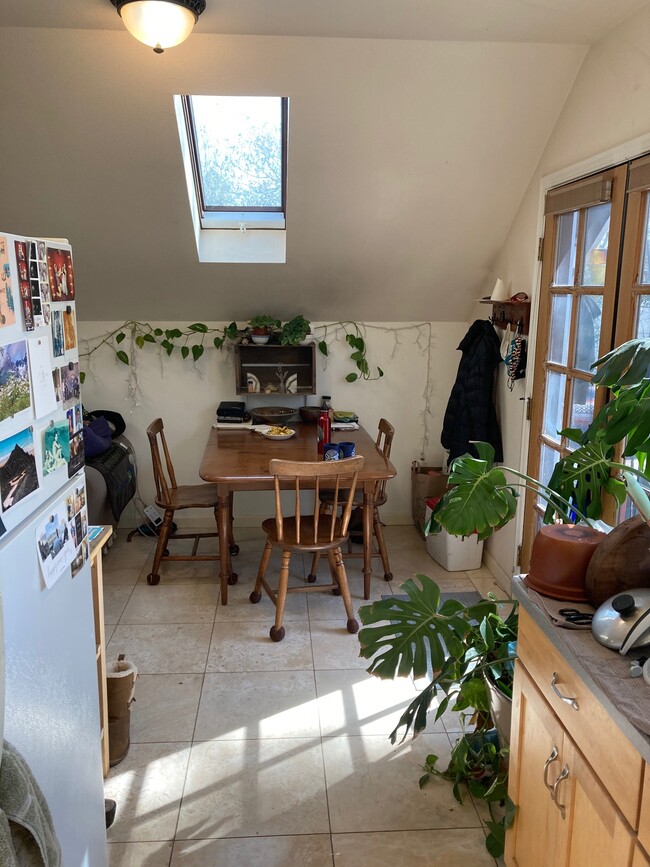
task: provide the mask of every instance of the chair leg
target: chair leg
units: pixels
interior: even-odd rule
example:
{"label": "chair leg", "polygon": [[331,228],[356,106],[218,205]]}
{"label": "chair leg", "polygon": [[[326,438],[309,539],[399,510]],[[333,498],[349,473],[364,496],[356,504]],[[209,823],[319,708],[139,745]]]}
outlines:
{"label": "chair leg", "polygon": [[378,510],[375,508],[374,513],[373,526],[378,545],[380,555],[384,571],[384,580],[389,581],[393,580],[393,575],[390,569],[388,555],[383,532],[383,526],[380,519]]}
{"label": "chair leg", "polygon": [[262,556],[257,576],[255,587],[249,597],[250,603],[257,604],[261,599],[261,589],[266,573],[272,549],[271,543],[267,540]]}
{"label": "chair leg", "polygon": [[234,540],[233,523],[234,522],[233,503],[234,498],[232,490],[229,494],[229,506],[230,518],[229,539],[228,541],[230,554],[235,557],[241,550]]}
{"label": "chair leg", "polygon": [[313,556],[311,570],[307,577],[308,583],[316,583],[317,577],[318,569],[321,557],[321,552],[315,552]]}
{"label": "chair leg", "polygon": [[275,624],[270,630],[270,637],[275,642],[281,641],[285,635],[285,630],[282,624],[283,616],[287,593],[289,573],[289,566],[292,552],[284,550],[282,556],[282,562],[277,593]]}
{"label": "chair leg", "polygon": [[358,632],[359,625],[354,615],[354,610],[347,580],[347,575],[343,561],[342,550],[338,548],[333,552],[332,559],[334,562],[334,576],[340,588],[347,617],[347,631],[353,634]]}
{"label": "chair leg", "polygon": [[171,532],[171,528],[174,512],[173,510],[166,510],[164,515],[163,522],[160,529],[153,562],[152,571],[147,577],[148,584],[153,586],[158,584],[160,580],[160,576],[158,570],[166,549],[168,540]]}

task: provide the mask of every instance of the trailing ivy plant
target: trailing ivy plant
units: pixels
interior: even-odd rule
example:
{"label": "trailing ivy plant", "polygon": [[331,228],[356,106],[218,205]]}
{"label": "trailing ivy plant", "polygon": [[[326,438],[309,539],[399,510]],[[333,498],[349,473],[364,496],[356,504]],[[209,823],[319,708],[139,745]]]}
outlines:
{"label": "trailing ivy plant", "polygon": [[[224,327],[212,328],[200,321],[183,328],[176,327],[165,329],[153,326],[147,322],[128,320],[107,334],[87,342],[93,344],[84,352],[80,353],[81,357],[90,357],[103,346],[111,347],[119,361],[130,367],[132,359],[124,348],[124,342],[130,337],[130,345],[142,349],[148,344],[158,345],[170,357],[176,350],[183,360],[189,358],[196,362],[201,358],[206,348],[212,346],[220,350],[230,342],[247,339],[249,331],[239,329],[235,321]],[[328,330],[340,328],[344,329],[346,342],[352,351],[350,357],[355,366],[356,370],[347,374],[345,380],[350,383],[360,380],[374,380],[383,377],[384,373],[380,367],[376,367],[376,373],[372,374],[366,355],[367,347],[360,328],[356,322],[338,322],[316,327],[323,331],[323,337],[318,343],[319,350],[325,357],[329,356],[329,347],[327,342]],[[309,334],[310,322],[300,315],[285,323],[281,335],[280,341],[287,345],[294,345]],[[252,318],[248,325],[257,327],[258,323],[272,327],[279,327],[281,323],[272,317],[266,315]],[[82,382],[86,378],[83,371],[80,376]]]}

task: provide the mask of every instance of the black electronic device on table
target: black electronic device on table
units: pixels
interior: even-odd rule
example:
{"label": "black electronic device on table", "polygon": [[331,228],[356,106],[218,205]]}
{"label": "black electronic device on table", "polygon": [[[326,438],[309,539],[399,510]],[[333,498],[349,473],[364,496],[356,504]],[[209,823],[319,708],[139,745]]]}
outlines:
{"label": "black electronic device on table", "polygon": [[224,423],[241,423],[247,421],[250,417],[246,410],[246,406],[244,402],[236,401],[222,401],[217,408],[217,421]]}

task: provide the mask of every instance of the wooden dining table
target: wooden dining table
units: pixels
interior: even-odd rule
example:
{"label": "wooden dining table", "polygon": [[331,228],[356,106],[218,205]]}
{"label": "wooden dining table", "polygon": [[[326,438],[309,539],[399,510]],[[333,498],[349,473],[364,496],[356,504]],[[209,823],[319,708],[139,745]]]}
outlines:
{"label": "wooden dining table", "polygon": [[[273,477],[269,471],[269,461],[275,457],[299,461],[315,461],[323,458],[317,451],[317,425],[305,423],[295,423],[296,435],[286,440],[271,440],[250,429],[238,429],[211,428],[199,470],[200,478],[216,485],[218,490],[217,520],[220,540],[229,539],[231,496],[233,492],[273,490]],[[332,442],[353,441],[356,447],[356,454],[364,457],[364,466],[358,477],[358,486],[363,492],[363,557],[364,599],[369,599],[372,570],[372,548],[373,518],[376,484],[396,476],[395,466],[378,450],[374,440],[363,428],[333,432]],[[222,604],[227,604],[228,585],[236,583],[237,577],[233,571],[229,545],[220,543],[220,579]]]}

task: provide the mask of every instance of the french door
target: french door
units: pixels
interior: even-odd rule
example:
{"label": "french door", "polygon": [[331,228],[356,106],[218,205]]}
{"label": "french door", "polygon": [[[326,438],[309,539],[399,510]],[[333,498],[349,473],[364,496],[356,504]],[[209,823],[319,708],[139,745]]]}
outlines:
{"label": "french door", "polygon": [[[591,384],[591,364],[611,348],[615,330],[615,317],[628,167],[623,165],[551,191],[546,196],[544,234],[536,354],[532,398],[528,474],[547,484],[556,462],[576,447],[570,438],[559,433],[566,428],[586,430],[605,400],[605,395]],[[524,572],[528,567],[532,540],[542,523],[545,504],[534,492],[526,493],[524,531],[520,564]],[[604,519],[614,520],[613,512]],[[647,322],[650,328],[650,306]]]}

